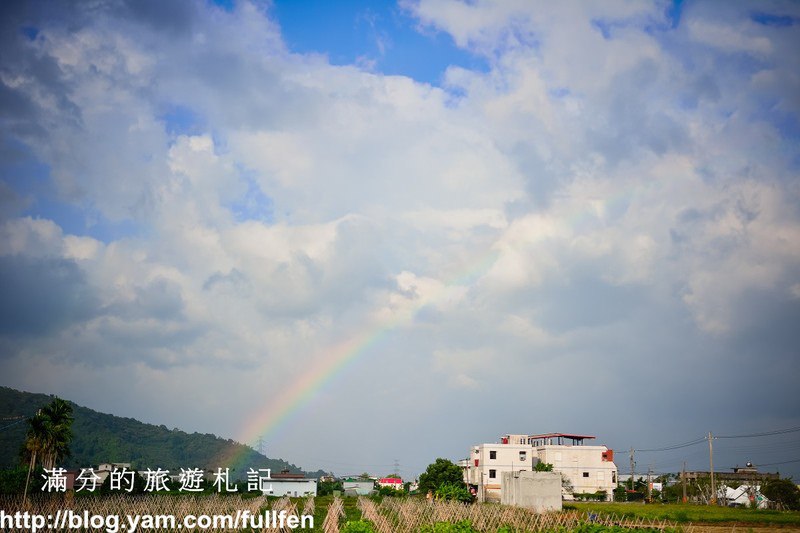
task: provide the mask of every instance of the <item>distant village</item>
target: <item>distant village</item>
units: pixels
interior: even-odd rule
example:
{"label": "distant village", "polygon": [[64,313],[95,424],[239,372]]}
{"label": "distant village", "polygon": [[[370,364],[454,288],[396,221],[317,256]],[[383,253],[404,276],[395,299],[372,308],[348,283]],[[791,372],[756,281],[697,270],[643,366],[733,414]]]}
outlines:
{"label": "distant village", "polygon": [[[730,472],[717,472],[715,494],[707,489],[687,491],[687,487],[697,488],[699,482],[710,477],[710,472],[684,471],[666,479],[620,472],[615,462],[614,451],[603,445],[589,444],[597,438],[590,435],[561,433],[532,434],[506,434],[493,443],[478,443],[469,448],[469,457],[454,462],[461,470],[464,482],[477,502],[495,502],[534,508],[540,511],[561,509],[563,501],[586,499],[600,501],[628,500],[638,495],[647,499],[663,493],[668,486],[682,486],[682,501],[705,503],[714,498],[722,505],[767,508],[770,502],[759,490],[763,481],[780,478],[777,473],[763,473],[749,463]],[[419,480],[404,481],[400,476],[374,477],[367,475],[339,478],[332,475],[313,478],[291,471],[272,472],[267,469],[250,470],[247,490],[257,490],[268,496],[302,497],[320,495],[321,487],[344,496],[363,496],[377,493],[390,494],[394,492],[416,493],[419,487]],[[92,470],[95,484],[103,484],[108,476],[120,471],[130,471],[130,463],[105,463]],[[64,471],[64,489],[77,489],[83,473],[79,470]],[[174,483],[185,482],[185,472],[169,474],[169,480]]]}

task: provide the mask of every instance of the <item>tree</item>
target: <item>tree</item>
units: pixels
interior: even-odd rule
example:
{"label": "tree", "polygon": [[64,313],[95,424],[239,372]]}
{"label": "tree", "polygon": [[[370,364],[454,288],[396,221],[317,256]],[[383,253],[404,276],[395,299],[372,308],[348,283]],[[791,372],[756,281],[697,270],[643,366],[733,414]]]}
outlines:
{"label": "tree", "polygon": [[72,438],[71,426],[73,419],[73,409],[69,403],[59,398],[55,398],[51,403],[42,408],[32,417],[27,420],[29,426],[25,443],[25,450],[29,455],[28,475],[26,481],[23,500],[26,499],[31,473],[35,469],[37,460],[41,460],[43,467],[52,470],[58,461],[69,455],[69,444]]}
{"label": "tree", "polygon": [[549,463],[537,462],[534,468],[534,471],[539,472],[552,472],[553,470],[553,465]]}
{"label": "tree", "polygon": [[474,499],[472,494],[463,482],[456,484],[448,482],[439,486],[435,492],[436,499],[452,500],[459,501],[463,503],[471,503]]}
{"label": "tree", "polygon": [[25,444],[25,451],[29,454],[28,469],[23,496],[23,502],[26,500],[31,474],[35,468],[38,457],[43,453],[48,436],[47,437],[48,430],[46,420],[39,411],[37,414],[28,419],[28,429]]}
{"label": "tree", "polygon": [[429,491],[436,492],[439,487],[446,483],[457,485],[464,485],[462,469],[451,461],[443,458],[437,458],[436,461],[428,466],[425,472],[420,475],[419,482],[419,490],[424,494]]}
{"label": "tree", "polygon": [[800,510],[800,490],[791,479],[772,479],[765,482],[761,488],[761,493],[769,499],[780,504],[784,509],[793,510]]}
{"label": "tree", "polygon": [[41,415],[45,418],[48,429],[44,450],[43,449],[42,461],[44,468],[49,469],[54,468],[57,462],[70,455],[69,447],[72,437],[71,425],[74,419],[72,406],[67,402],[59,398],[55,398],[51,403],[41,409]]}

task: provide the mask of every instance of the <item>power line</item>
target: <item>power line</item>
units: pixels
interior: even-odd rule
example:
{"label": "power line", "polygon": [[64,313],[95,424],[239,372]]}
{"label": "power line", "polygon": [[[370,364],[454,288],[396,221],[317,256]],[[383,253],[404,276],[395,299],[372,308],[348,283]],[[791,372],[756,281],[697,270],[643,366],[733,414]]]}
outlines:
{"label": "power line", "polygon": [[[728,439],[747,438],[778,435],[791,433],[800,431],[800,426],[789,428],[757,433],[736,435],[719,435],[712,437],[715,439]],[[674,450],[695,445],[708,440],[708,437],[704,436],[688,442],[658,448],[648,449],[634,449],[638,452],[654,452]]]}
{"label": "power line", "polygon": [[691,446],[707,441],[707,437],[702,437],[688,442],[659,448],[649,449],[637,449],[634,451],[641,452],[655,452],[673,450]]}
{"label": "power line", "polygon": [[787,464],[793,463],[800,462],[800,459],[796,459],[792,460],[779,462],[762,464],[761,464],[756,465],[760,467],[765,466],[773,466]]}
{"label": "power line", "polygon": [[0,430],[4,430],[4,429],[8,428],[25,421],[25,420],[24,416],[23,418],[5,426],[1,427],[0,426]]}
{"label": "power line", "polygon": [[765,436],[784,434],[800,431],[800,427],[793,427],[795,428],[790,428],[765,432],[750,434],[735,435],[719,436],[714,437],[720,439],[724,439],[747,438]]}

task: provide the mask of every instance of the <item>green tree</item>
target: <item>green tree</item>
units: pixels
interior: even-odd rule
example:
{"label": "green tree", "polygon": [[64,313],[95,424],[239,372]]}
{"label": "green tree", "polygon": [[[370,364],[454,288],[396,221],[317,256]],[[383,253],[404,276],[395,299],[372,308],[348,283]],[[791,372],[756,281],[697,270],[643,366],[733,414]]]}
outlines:
{"label": "green tree", "polygon": [[48,427],[45,445],[43,450],[42,461],[44,468],[51,469],[61,460],[70,455],[69,446],[73,436],[71,426],[74,419],[72,406],[68,402],[56,397],[52,402],[41,409],[41,414],[44,418]]}
{"label": "green tree", "polygon": [[769,499],[780,504],[784,509],[793,510],[800,510],[800,490],[791,479],[773,479],[765,482],[761,488],[761,493]]}
{"label": "green tree", "polygon": [[463,482],[457,484],[448,482],[446,482],[439,486],[435,492],[436,499],[453,500],[465,503],[470,503],[474,500],[473,496],[467,487]]}
{"label": "green tree", "polygon": [[48,436],[48,429],[46,421],[40,412],[28,419],[28,429],[25,444],[25,451],[29,454],[28,465],[28,470],[23,493],[23,502],[25,501],[30,483],[31,474],[35,469],[37,460],[44,452]]}
{"label": "green tree", "polygon": [[419,482],[419,490],[424,494],[429,491],[436,492],[439,487],[446,483],[457,485],[464,485],[463,474],[461,468],[448,459],[437,458],[436,461],[428,466],[425,472],[420,475]]}
{"label": "green tree", "polygon": [[72,406],[67,402],[59,398],[54,398],[49,404],[42,408],[32,417],[28,419],[28,430],[25,443],[25,452],[29,454],[28,467],[28,475],[26,481],[23,500],[26,500],[30,479],[30,475],[36,467],[37,460],[40,460],[44,468],[52,470],[58,461],[69,455],[69,444],[72,438],[71,424],[74,418]]}
{"label": "green tree", "polygon": [[534,471],[539,472],[552,472],[553,470],[553,465],[549,463],[539,462],[534,466]]}
{"label": "green tree", "polygon": [[317,494],[320,496],[324,496],[333,494],[333,491],[337,490],[341,492],[343,491],[343,483],[340,481],[322,481],[318,483],[318,490]]}

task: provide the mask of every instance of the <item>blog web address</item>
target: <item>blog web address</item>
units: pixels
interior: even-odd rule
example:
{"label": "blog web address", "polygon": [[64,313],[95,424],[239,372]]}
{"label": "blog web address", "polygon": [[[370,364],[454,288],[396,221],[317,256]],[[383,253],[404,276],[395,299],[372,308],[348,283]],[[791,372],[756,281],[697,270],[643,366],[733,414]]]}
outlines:
{"label": "blog web address", "polygon": [[314,517],[310,515],[301,515],[291,514],[284,510],[279,511],[271,510],[256,513],[246,510],[228,514],[189,514],[179,518],[170,514],[110,514],[106,515],[92,514],[87,511],[79,512],[68,509],[58,511],[54,514],[41,514],[19,511],[12,514],[0,509],[0,530],[16,530],[36,532],[43,530],[92,530],[113,533],[124,531],[131,533],[138,531],[158,530],[257,529],[314,529]]}

